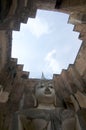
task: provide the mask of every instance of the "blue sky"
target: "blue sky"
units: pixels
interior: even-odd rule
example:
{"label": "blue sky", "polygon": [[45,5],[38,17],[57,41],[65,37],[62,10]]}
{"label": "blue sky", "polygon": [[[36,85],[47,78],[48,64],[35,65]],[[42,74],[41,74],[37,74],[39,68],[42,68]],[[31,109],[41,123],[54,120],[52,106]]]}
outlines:
{"label": "blue sky", "polygon": [[51,11],[37,10],[36,17],[37,18],[28,18],[28,20],[27,24],[21,24],[21,26],[20,31],[13,31],[13,36],[12,53],[12,57],[14,58],[18,58],[18,63],[20,64],[24,64],[24,69],[22,70],[29,71],[30,73],[30,77],[33,78],[40,78],[43,71],[43,74],[44,72],[46,78],[52,78],[53,76],[53,74],[60,74],[62,70],[63,69],[67,69],[67,68],[69,64],[73,64],[78,51],[82,42],[82,41],[78,39],[79,33],[73,31],[74,26],[72,24],[68,24],[68,21],[69,15],[61,13]]}

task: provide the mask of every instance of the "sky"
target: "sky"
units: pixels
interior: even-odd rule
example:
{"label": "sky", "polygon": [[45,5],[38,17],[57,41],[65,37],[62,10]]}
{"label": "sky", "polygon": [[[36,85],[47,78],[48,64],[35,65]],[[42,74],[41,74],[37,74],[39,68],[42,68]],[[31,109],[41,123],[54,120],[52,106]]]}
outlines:
{"label": "sky", "polygon": [[47,79],[51,79],[53,76],[53,74],[60,74],[62,70],[63,69],[67,69],[69,65],[69,64],[73,64],[79,49],[81,45],[82,41],[78,39],[79,33],[73,31],[74,25],[70,24],[68,24],[68,20],[69,16],[70,15],[57,12],[41,10],[37,10],[36,17],[34,18],[28,18],[28,20],[27,24],[21,24],[20,31],[13,31],[12,38],[13,38],[12,45],[12,52],[11,56],[14,58],[18,58],[18,64],[24,64],[24,66],[23,70],[26,71],[30,72],[30,78],[40,78],[42,73],[42,71]]}

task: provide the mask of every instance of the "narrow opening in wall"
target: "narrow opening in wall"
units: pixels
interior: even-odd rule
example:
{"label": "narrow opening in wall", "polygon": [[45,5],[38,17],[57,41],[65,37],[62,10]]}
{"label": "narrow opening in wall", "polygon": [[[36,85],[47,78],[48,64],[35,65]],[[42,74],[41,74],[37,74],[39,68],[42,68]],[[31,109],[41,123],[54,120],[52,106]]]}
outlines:
{"label": "narrow opening in wall", "polygon": [[41,10],[37,10],[37,13],[36,18],[28,18],[28,20],[27,24],[21,24],[20,32],[16,31],[13,31],[13,38],[12,53],[12,57],[14,58],[18,58],[18,63],[20,64],[24,64],[24,70],[30,72],[30,77],[33,78],[40,78],[42,72],[44,72],[45,76],[48,78],[52,78],[52,77],[54,73],[57,74],[61,73],[62,69],[67,69],[67,68],[69,64],[73,64],[78,51],[81,45],[81,41],[78,39],[79,33],[73,31],[74,25],[68,24],[68,21],[69,15],[61,13],[50,11]]}

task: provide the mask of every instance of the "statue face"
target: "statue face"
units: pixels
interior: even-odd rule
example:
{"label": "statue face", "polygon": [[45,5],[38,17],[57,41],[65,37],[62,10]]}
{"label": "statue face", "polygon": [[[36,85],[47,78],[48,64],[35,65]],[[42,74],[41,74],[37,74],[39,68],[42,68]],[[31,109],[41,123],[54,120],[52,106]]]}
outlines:
{"label": "statue face", "polygon": [[36,87],[36,89],[35,94],[37,99],[39,103],[54,103],[55,97],[55,92],[53,82],[50,80],[43,80],[39,82],[39,83]]}

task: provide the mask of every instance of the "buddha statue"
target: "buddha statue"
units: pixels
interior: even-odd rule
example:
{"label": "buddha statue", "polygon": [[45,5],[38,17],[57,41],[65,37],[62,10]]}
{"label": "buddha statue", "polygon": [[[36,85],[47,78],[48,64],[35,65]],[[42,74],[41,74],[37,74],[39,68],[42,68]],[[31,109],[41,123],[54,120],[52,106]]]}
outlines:
{"label": "buddha statue", "polygon": [[65,109],[60,107],[56,107],[56,96],[54,86],[53,80],[49,80],[45,79],[42,75],[42,77],[38,83],[35,87],[34,100],[34,108],[24,109],[26,110],[21,110],[15,113],[15,114],[13,118],[13,122],[16,122],[12,124],[12,129],[10,130],[69,130],[69,126],[71,125],[71,126],[70,130],[75,130],[74,127],[75,123],[74,112],[70,110],[65,110]]}

